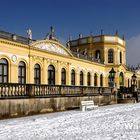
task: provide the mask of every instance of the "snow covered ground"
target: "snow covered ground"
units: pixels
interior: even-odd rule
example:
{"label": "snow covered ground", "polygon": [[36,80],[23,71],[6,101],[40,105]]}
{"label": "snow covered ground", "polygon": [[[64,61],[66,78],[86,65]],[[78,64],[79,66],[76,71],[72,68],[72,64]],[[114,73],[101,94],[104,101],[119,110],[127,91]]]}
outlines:
{"label": "snow covered ground", "polygon": [[1,120],[0,123],[0,140],[131,140],[135,139],[136,140],[140,140],[140,103],[136,103],[138,104],[111,105],[102,107],[99,107],[98,109],[86,112],[82,112],[78,110],[61,112],[27,117],[5,120]]}

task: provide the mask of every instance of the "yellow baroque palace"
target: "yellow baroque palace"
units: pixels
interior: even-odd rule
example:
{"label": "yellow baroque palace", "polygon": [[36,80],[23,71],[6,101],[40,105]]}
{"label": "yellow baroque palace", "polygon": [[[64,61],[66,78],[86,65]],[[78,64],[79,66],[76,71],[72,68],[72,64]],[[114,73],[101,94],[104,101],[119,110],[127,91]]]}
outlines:
{"label": "yellow baroque palace", "polygon": [[[117,34],[113,36],[104,35],[83,37],[80,35],[78,39],[69,41],[66,47],[59,42],[52,34],[47,39],[43,40],[33,40],[29,35],[29,38],[24,37],[9,33],[1,31],[0,34],[0,83],[5,83],[38,84],[62,85],[89,86],[94,86],[101,87],[99,86],[109,87],[109,72],[113,66],[116,73],[115,78],[115,85],[118,89],[120,86],[124,86],[128,87],[131,86],[131,77],[133,74],[133,72],[128,70],[126,63],[126,48],[124,39],[120,38]],[[140,76],[137,72],[137,86],[140,87]]]}

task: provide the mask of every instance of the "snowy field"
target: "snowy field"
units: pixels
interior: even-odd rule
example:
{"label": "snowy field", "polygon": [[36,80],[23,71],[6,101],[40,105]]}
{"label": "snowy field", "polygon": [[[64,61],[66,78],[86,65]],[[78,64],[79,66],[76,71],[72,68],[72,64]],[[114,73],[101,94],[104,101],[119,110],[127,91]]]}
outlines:
{"label": "snowy field", "polygon": [[98,109],[86,112],[82,112],[78,110],[47,114],[43,115],[39,115],[27,117],[13,119],[3,120],[0,121],[0,140],[140,140],[140,103],[136,104],[113,105],[112,105],[101,107],[98,108]]}

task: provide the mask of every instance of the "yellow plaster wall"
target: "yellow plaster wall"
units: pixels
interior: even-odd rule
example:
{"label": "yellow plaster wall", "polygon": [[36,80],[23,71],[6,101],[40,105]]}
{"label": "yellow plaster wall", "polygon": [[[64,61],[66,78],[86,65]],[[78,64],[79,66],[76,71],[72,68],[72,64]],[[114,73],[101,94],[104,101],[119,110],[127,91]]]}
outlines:
{"label": "yellow plaster wall", "polygon": [[[118,88],[119,86],[119,72],[123,72],[125,80],[125,86],[129,86],[127,84],[126,78],[130,78],[131,80],[132,73],[127,71],[125,67],[125,66],[121,65],[118,63],[119,59],[118,52],[121,50],[125,52],[125,48],[121,47],[118,45],[112,45],[104,44],[104,48],[102,47],[101,51],[102,59],[104,58],[105,62],[107,62],[108,58],[108,57],[107,53],[109,48],[113,48],[114,50],[115,59],[115,63],[111,64],[107,64],[105,65],[85,60],[74,57],[70,55],[69,56],[65,56],[63,55],[50,52],[35,48],[32,46],[25,45],[2,39],[0,39],[0,58],[5,58],[8,60],[9,66],[9,82],[13,83],[17,83],[18,81],[18,63],[23,60],[26,64],[26,82],[29,83],[34,83],[34,66],[37,62],[40,65],[41,69],[41,84],[48,84],[48,72],[47,74],[48,67],[51,63],[55,68],[55,72],[56,78],[55,80],[57,85],[61,85],[61,69],[64,68],[66,69],[66,83],[67,85],[71,85],[71,70],[74,69],[76,74],[76,85],[79,85],[80,75],[80,71],[83,71],[84,77],[84,84],[86,87],[87,83],[87,73],[90,72],[91,78],[91,86],[94,86],[94,73],[97,73],[98,77],[98,81],[97,85],[100,86],[100,76],[102,73],[103,77],[103,86],[108,86],[108,74],[112,67],[114,67],[114,68],[117,73],[116,74],[115,81]],[[12,59],[13,55],[16,55],[17,59],[15,62]],[[124,65],[125,65],[125,61],[124,60]],[[56,43],[57,45],[57,42],[53,42]],[[117,52],[117,57],[116,55]]]}

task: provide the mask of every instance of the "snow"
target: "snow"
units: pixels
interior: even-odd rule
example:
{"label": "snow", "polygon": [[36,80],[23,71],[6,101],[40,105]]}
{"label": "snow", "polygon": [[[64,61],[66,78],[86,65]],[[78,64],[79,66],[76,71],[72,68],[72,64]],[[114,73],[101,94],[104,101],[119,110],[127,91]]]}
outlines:
{"label": "snow", "polygon": [[140,140],[140,103],[136,103],[138,104],[121,104],[104,106],[92,111],[82,112],[79,110],[68,111],[55,113],[52,113],[41,115],[32,116],[19,118],[3,120],[0,121],[0,140],[135,140]]}

